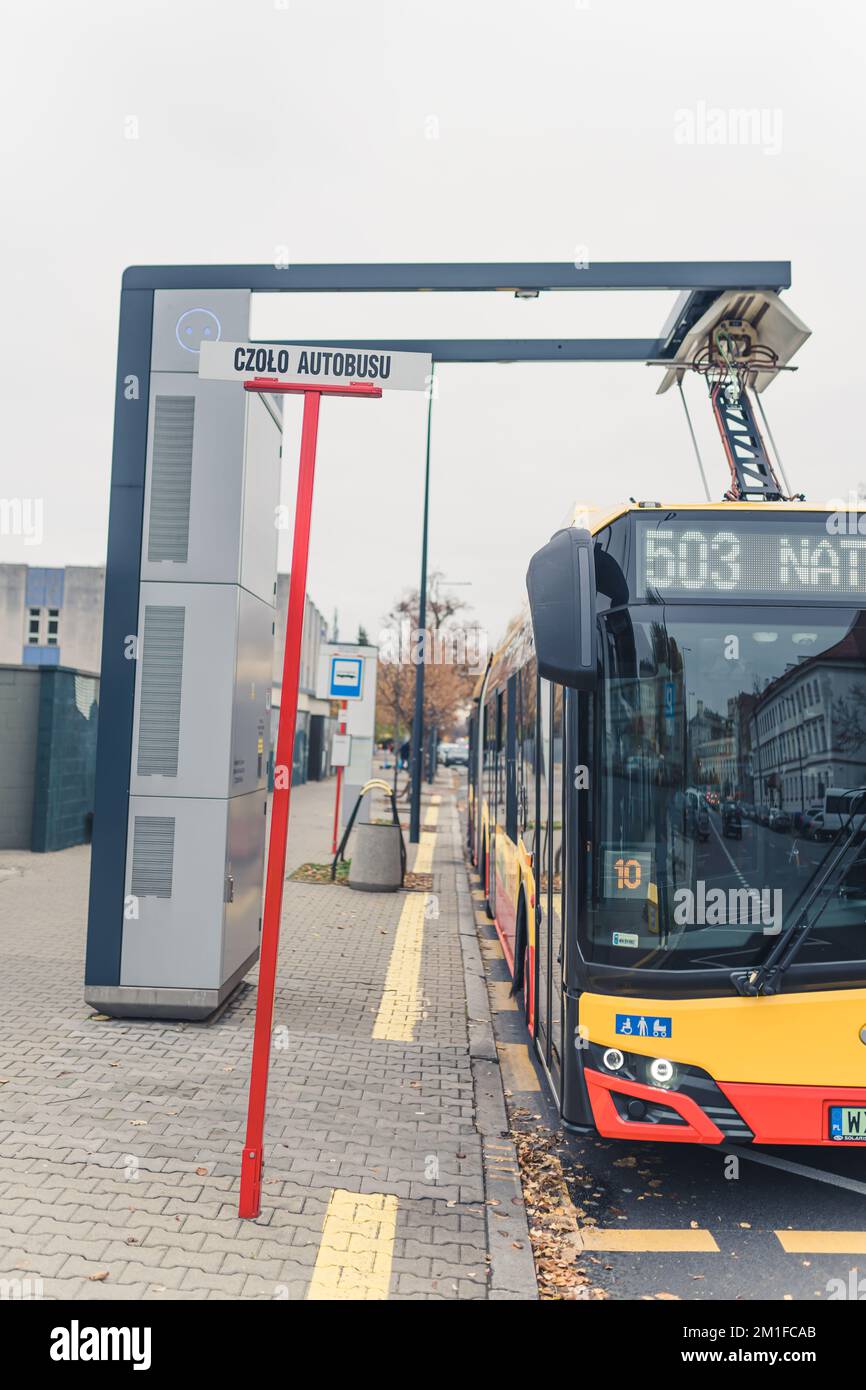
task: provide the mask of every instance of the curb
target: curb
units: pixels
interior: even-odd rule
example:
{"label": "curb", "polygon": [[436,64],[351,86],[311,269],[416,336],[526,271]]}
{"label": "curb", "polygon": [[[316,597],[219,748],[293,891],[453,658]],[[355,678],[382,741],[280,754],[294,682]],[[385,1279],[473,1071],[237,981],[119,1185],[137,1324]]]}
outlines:
{"label": "curb", "polygon": [[538,1301],[537,1282],[515,1145],[510,1136],[503,1085],[494,1035],[489,996],[476,926],[467,867],[463,853],[460,822],[453,799],[449,827],[456,851],[455,874],[458,908],[458,927],[466,995],[470,1061],[476,1109],[475,1124],[482,1141],[487,1246],[490,1257],[488,1299]]}

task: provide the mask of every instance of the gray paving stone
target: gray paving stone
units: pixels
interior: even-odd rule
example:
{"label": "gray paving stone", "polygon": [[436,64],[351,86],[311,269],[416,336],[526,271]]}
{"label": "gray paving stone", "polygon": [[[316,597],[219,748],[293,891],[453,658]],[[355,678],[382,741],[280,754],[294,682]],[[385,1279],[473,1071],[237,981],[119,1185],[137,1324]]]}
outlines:
{"label": "gray paving stone", "polygon": [[[44,1279],[47,1298],[303,1299],[313,1278],[332,1190],[397,1199],[397,1219],[390,1292],[395,1299],[477,1299],[486,1296],[485,1178],[474,1070],[481,1035],[467,1023],[467,988],[475,1017],[481,966],[469,897],[448,773],[435,788],[441,799],[433,869],[440,916],[425,922],[420,971],[421,1006],[411,1042],[377,1040],[372,1033],[406,895],[356,894],[345,888],[287,881],[275,1020],[289,1046],[273,1048],[262,1213],[254,1223],[237,1218],[238,1170],[244,1126],[255,990],[240,991],[212,1026],[148,1020],[92,1021],[82,999],[82,961],[89,867],[87,847],[41,856],[0,850],[0,869],[13,860],[22,872],[0,879],[0,917],[14,928],[0,932],[0,1051],[5,1060],[0,1123],[0,1267],[23,1260]],[[327,857],[333,783],[295,788],[289,846],[293,864]],[[104,1283],[87,1277],[108,1268]]]}

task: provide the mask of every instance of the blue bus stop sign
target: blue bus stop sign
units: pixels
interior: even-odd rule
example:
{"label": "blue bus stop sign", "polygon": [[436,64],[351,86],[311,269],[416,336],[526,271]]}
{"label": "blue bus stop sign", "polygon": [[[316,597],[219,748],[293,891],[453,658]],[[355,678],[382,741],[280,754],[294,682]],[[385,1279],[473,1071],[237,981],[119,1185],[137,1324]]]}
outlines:
{"label": "blue bus stop sign", "polygon": [[330,660],[329,687],[329,697],[333,699],[362,699],[364,657],[333,655]]}

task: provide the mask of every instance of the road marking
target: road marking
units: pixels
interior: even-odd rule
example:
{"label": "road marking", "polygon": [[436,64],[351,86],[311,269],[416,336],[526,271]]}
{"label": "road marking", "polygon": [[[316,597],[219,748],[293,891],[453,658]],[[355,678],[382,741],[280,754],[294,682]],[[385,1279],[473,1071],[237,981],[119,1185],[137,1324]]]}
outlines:
{"label": "road marking", "polygon": [[866,1195],[866,1183],[788,1160],[756,1152],[744,1146],[736,1149],[722,1150],[726,1155],[781,1169],[803,1177]]}
{"label": "road marking", "polygon": [[605,1252],[719,1252],[719,1246],[710,1232],[704,1229],[651,1229],[627,1230],[581,1227],[576,1235],[584,1249]]}
{"label": "road marking", "polygon": [[733,859],[727,848],[722,837],[716,827],[714,822],[710,819],[710,824],[718,842],[729,862],[735,875],[743,888],[748,888],[750,887],[740,868]]}
{"label": "road marking", "polygon": [[310,1285],[306,1297],[313,1301],[348,1300],[384,1300],[388,1297],[395,1239],[398,1202],[396,1196],[381,1194],[360,1194],[335,1188],[331,1194],[324,1221],[322,1236]]}
{"label": "road marking", "polygon": [[422,893],[408,893],[399,918],[382,995],[372,1034],[374,1040],[414,1042],[416,1025],[421,1015],[420,975],[427,895]]}
{"label": "road marking", "polygon": [[866,1254],[866,1231],[816,1231],[776,1230],[775,1233],[786,1253],[847,1254]]}
{"label": "road marking", "polygon": [[497,1043],[497,1049],[503,1074],[503,1080],[508,1090],[540,1092],[541,1086],[537,1074],[530,1058],[528,1045],[521,1043],[509,1044]]}
{"label": "road marking", "polygon": [[[429,873],[432,869],[433,856],[436,840],[435,830],[421,831],[412,868],[413,873]],[[438,824],[439,812],[438,805],[434,804],[428,810],[425,822],[428,826],[434,827]]]}
{"label": "road marking", "polygon": [[511,981],[490,981],[489,986],[494,1012],[507,1011],[517,1011],[517,1001],[511,994]]}

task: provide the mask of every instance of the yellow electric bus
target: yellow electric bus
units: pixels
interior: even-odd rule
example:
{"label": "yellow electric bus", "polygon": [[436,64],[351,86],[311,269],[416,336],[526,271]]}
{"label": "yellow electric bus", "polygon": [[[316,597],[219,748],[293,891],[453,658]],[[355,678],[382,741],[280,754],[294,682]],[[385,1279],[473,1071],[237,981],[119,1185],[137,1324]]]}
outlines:
{"label": "yellow electric bus", "polygon": [[[468,842],[535,1046],[567,1125],[615,1138],[678,1142],[843,1145],[866,1140],[866,511],[835,513],[796,503],[727,501],[703,505],[633,504],[559,532],[532,559],[527,577],[529,612],[514,625],[477,686],[471,732]],[[843,808],[830,832],[816,818],[834,791]]]}

